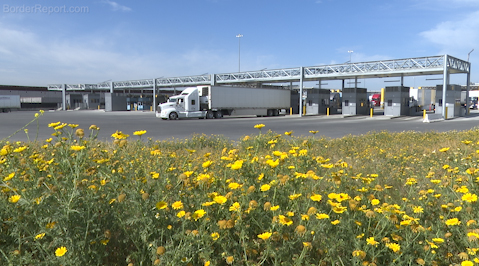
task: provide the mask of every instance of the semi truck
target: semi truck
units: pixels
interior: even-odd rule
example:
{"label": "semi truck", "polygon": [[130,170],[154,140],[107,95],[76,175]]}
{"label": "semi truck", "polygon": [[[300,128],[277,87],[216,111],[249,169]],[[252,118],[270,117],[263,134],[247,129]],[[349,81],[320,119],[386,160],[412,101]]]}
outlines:
{"label": "semi truck", "polygon": [[13,109],[20,109],[21,107],[20,99],[20,95],[0,95],[0,112],[9,112]]}
{"label": "semi truck", "polygon": [[380,106],[381,104],[380,105],[381,99],[381,94],[372,94],[370,101],[371,105],[374,106]]}
{"label": "semi truck", "polygon": [[160,104],[155,116],[165,119],[173,120],[181,118],[204,118],[208,119],[221,118],[225,115],[245,115],[268,116],[275,116],[279,115],[282,109],[289,109],[291,104],[291,91],[287,89],[267,88],[255,88],[224,86],[198,86],[194,87],[189,87],[183,90],[180,95],[171,96],[166,103]]}

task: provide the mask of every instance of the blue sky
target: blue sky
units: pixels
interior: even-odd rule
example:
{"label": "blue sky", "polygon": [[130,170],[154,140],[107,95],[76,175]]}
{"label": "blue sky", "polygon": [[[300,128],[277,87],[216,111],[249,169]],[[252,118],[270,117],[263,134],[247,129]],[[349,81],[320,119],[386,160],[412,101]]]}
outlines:
{"label": "blue sky", "polygon": [[[233,72],[238,70],[238,34],[242,34],[241,43],[241,71],[344,63],[351,57],[353,62],[406,58],[447,54],[466,60],[469,52],[475,49],[470,55],[472,66],[471,81],[479,83],[479,66],[475,68],[475,62],[479,62],[479,0],[282,0],[242,0],[137,1],[115,0],[55,1],[3,0],[0,8],[0,85],[32,85],[45,86],[51,83],[96,83],[111,79],[116,81],[150,78]],[[441,81],[426,81],[421,77],[405,79],[405,86],[431,86]],[[362,84],[370,90],[377,90],[386,83],[376,80],[365,80]],[[452,83],[465,84],[465,75],[451,75]],[[340,83],[332,82],[327,87],[337,87]]]}

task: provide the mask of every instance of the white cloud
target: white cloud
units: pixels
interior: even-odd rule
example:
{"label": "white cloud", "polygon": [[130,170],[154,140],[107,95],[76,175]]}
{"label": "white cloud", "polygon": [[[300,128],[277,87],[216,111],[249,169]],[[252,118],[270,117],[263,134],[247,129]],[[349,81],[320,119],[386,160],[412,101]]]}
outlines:
{"label": "white cloud", "polygon": [[444,52],[450,53],[457,52],[462,52],[466,49],[471,49],[479,43],[479,11],[476,11],[460,19],[448,21],[440,23],[434,28],[420,33],[420,35],[428,41],[438,46]]}
{"label": "white cloud", "polygon": [[[4,24],[0,22],[0,72],[2,76],[1,85],[28,85],[43,86],[54,83],[65,83],[69,84],[86,83],[96,83],[110,79],[117,81],[152,78],[202,74],[206,72],[213,73],[236,72],[238,60],[236,53],[225,54],[220,51],[196,49],[177,53],[166,53],[155,52],[140,54],[133,52],[120,52],[111,41],[111,36],[89,36],[89,38],[69,39],[65,38],[61,39],[39,34],[14,26]],[[251,65],[242,63],[242,69],[253,69]],[[245,62],[256,62],[245,57]]]}
{"label": "white cloud", "polygon": [[121,5],[116,2],[108,0],[103,0],[102,2],[107,4],[111,6],[114,12],[115,11],[123,11],[128,12],[126,11],[131,11],[132,9],[126,6]]}

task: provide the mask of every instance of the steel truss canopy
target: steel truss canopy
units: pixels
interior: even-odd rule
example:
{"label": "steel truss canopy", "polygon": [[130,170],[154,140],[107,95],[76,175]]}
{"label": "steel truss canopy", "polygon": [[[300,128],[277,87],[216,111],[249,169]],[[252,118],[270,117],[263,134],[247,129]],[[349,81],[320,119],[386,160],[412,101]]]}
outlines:
{"label": "steel truss canopy", "polygon": [[96,84],[54,84],[48,85],[48,90],[62,90],[62,85],[67,90],[99,90],[128,89],[165,88],[215,84],[220,85],[231,85],[241,83],[267,82],[269,83],[302,81],[335,80],[352,79],[396,77],[428,75],[443,75],[446,68],[448,74],[465,73],[470,73],[470,63],[466,61],[447,55],[435,56],[363,62],[304,67],[253,71],[216,74],[209,74],[190,76],[163,78],[123,81],[103,82]]}

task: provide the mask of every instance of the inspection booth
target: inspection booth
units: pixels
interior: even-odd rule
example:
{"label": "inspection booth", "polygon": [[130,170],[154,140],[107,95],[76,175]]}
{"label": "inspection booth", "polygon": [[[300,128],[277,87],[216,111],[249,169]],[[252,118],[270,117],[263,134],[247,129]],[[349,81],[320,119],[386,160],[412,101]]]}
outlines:
{"label": "inspection booth", "polygon": [[101,97],[100,93],[95,93],[97,94],[92,93],[90,94],[83,94],[83,98],[82,109],[100,109],[101,101]]}
{"label": "inspection booth", "polygon": [[384,116],[398,116],[409,115],[410,108],[409,103],[410,98],[409,93],[410,88],[402,86],[393,86],[389,87],[385,87],[384,92]]}
{"label": "inspection booth", "polygon": [[447,86],[446,94],[446,98],[447,99],[443,100],[443,85],[436,85],[436,98],[435,113],[442,115],[443,109],[443,105],[445,102],[447,115],[446,117],[447,119],[466,115],[465,114],[466,109],[463,105],[463,101],[461,99],[461,85],[454,85],[452,84]]}
{"label": "inspection booth", "polygon": [[326,114],[327,110],[329,106],[330,98],[330,90],[328,89],[309,89],[307,91],[306,104],[305,103],[306,109],[306,114],[309,115]]}
{"label": "inspection booth", "polygon": [[67,94],[66,97],[66,109],[72,109],[81,108],[83,105],[83,99],[82,94]]}
{"label": "inspection booth", "polygon": [[127,96],[121,95],[118,93],[105,93],[105,111],[126,111],[127,109]]}
{"label": "inspection booth", "polygon": [[369,109],[367,89],[365,88],[343,88],[342,93],[342,115],[365,115],[369,114]]}

